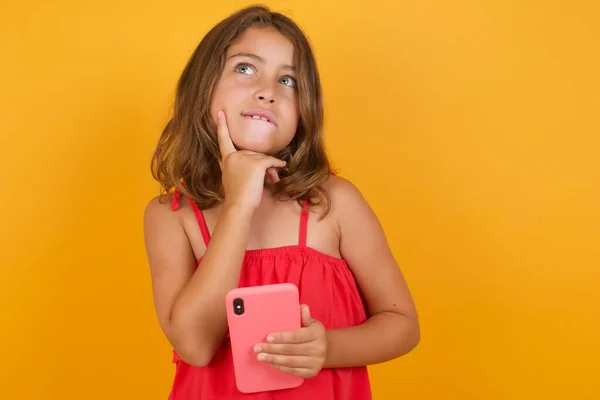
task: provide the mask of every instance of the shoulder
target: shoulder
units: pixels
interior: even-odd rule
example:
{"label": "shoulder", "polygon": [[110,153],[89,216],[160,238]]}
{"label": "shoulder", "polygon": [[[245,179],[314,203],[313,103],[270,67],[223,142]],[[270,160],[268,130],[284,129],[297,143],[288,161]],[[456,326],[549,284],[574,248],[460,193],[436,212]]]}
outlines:
{"label": "shoulder", "polygon": [[[149,200],[145,208],[143,219],[143,230],[147,245],[159,248],[166,246],[180,249],[190,247],[193,251],[196,258],[201,257],[206,249],[201,231],[198,227],[198,221],[191,200],[185,196],[177,196],[173,193],[167,193],[153,198]],[[201,211],[203,212],[208,211],[212,211],[212,209]]]}
{"label": "shoulder", "polygon": [[[143,217],[144,227],[147,229],[158,229],[162,227],[170,225],[181,224],[181,212],[175,212],[177,210],[173,208],[174,194],[172,193],[165,194],[162,194],[150,199],[147,203],[144,210]],[[179,208],[185,208],[184,202],[179,199]]]}
{"label": "shoulder", "polygon": [[335,221],[339,232],[343,231],[345,226],[347,227],[356,225],[356,221],[364,221],[365,218],[370,219],[376,218],[368,202],[363,194],[356,185],[349,180],[338,176],[330,176],[323,187],[329,198],[330,204],[330,209],[328,217],[330,220]]}
{"label": "shoulder", "polygon": [[166,215],[170,215],[174,214],[172,209],[173,195],[171,192],[166,194],[159,195],[150,199],[146,205],[144,211],[144,219],[154,219]]}
{"label": "shoulder", "polygon": [[323,188],[327,193],[331,202],[331,213],[337,217],[342,216],[350,211],[365,208],[369,208],[368,204],[362,193],[356,185],[347,179],[337,176],[331,176],[323,187]]}
{"label": "shoulder", "polygon": [[163,194],[150,199],[146,205],[143,217],[143,230],[145,245],[152,268],[161,268],[165,260],[172,259],[187,258],[192,251],[185,222],[189,211],[183,201],[179,198],[180,203],[180,207],[174,210],[172,206],[174,198],[173,194]]}
{"label": "shoulder", "polygon": [[331,175],[325,183],[324,188],[330,196],[340,197],[355,196],[361,196],[360,192],[356,186],[352,182],[345,178],[335,175]]}

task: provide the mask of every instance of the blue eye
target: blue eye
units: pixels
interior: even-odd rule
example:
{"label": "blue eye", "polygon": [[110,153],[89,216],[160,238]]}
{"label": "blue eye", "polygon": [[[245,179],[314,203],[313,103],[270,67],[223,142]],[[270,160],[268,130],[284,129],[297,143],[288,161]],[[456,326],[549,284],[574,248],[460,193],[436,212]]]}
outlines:
{"label": "blue eye", "polygon": [[296,86],[296,82],[295,79],[289,76],[285,76],[285,77],[280,78],[279,82],[285,85],[292,86],[290,87],[294,87]]}
{"label": "blue eye", "polygon": [[253,68],[249,64],[241,63],[243,64],[238,64],[235,69],[236,72],[244,74],[248,74],[253,72]]}

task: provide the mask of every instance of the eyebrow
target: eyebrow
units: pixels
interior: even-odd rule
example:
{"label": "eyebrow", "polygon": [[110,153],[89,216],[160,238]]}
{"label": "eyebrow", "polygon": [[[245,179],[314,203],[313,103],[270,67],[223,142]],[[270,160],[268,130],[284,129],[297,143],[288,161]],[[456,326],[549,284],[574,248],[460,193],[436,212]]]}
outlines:
{"label": "eyebrow", "polygon": [[[237,57],[245,57],[253,59],[264,64],[265,60],[261,57],[257,55],[252,53],[241,52],[232,55],[227,58],[229,59]],[[295,67],[290,65],[282,65],[281,68],[284,69],[288,70],[295,71]]]}

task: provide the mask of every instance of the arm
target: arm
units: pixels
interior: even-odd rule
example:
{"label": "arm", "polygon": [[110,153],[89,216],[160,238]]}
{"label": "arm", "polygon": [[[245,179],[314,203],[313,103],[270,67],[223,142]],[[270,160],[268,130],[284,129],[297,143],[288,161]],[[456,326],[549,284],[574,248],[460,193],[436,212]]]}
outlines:
{"label": "arm", "polygon": [[419,323],[415,306],[404,278],[391,252],[381,225],[368,204],[358,190],[350,183],[340,178],[332,178],[336,182],[332,182],[330,191],[333,204],[332,209],[338,221],[341,235],[340,250],[352,271],[364,297],[370,316],[366,322],[357,326],[341,329],[327,331],[327,350],[324,367],[329,368],[370,365],[394,359],[409,352],[418,344],[420,337]]}
{"label": "arm", "polygon": [[223,209],[200,267],[195,267],[196,261],[178,213],[172,213],[169,204],[162,204],[155,198],[147,206],[144,217],[144,233],[147,253],[151,271],[154,302],[161,329],[182,360],[192,365],[203,366],[210,362],[226,331],[226,313],[224,299],[228,290],[238,286],[240,273],[249,230],[251,213],[240,207],[229,207]]}
{"label": "arm", "polygon": [[162,204],[156,199],[148,204],[144,218],[144,226],[146,245],[151,270],[155,305],[161,327],[180,357],[190,365],[204,366],[210,363],[227,329],[225,299],[228,291],[238,286],[253,213],[259,205],[263,194],[265,175],[271,176],[275,183],[278,179],[276,169],[285,166],[285,162],[269,156],[247,151],[237,151],[230,137],[224,113],[219,111],[217,134],[222,157],[221,166],[225,196],[220,215],[209,245],[204,254],[201,265],[195,269],[195,259],[182,223],[168,205]]}

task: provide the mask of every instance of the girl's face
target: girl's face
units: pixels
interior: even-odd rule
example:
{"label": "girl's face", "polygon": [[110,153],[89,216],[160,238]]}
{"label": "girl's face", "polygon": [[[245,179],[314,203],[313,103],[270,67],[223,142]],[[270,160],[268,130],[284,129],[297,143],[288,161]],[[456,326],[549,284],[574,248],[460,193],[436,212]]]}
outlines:
{"label": "girl's face", "polygon": [[299,117],[296,82],[294,67],[294,48],[292,43],[274,28],[250,27],[228,49],[224,68],[214,91],[211,106],[211,116],[215,121],[219,110],[224,110],[232,141],[237,148],[273,155],[287,146],[293,138],[297,128]]}

